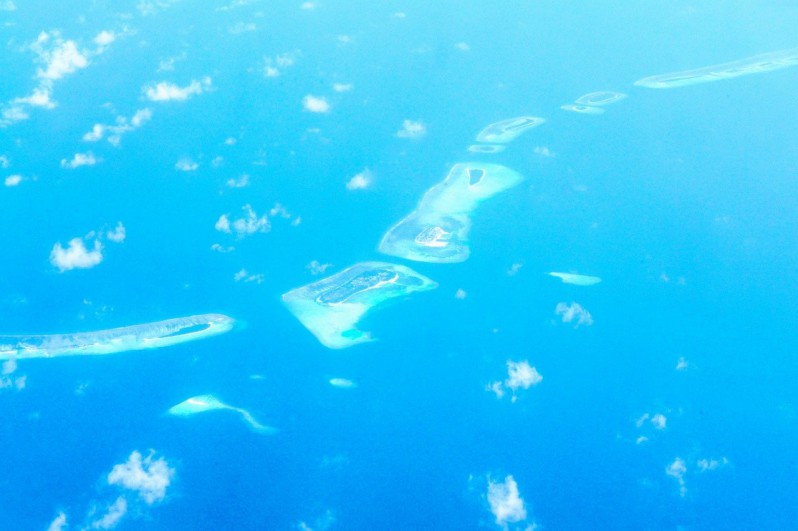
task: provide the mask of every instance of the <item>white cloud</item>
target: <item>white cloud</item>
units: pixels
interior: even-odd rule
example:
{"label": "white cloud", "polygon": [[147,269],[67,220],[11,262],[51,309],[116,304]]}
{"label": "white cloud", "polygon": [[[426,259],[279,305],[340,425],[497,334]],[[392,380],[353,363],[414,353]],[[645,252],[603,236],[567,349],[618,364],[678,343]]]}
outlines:
{"label": "white cloud", "polygon": [[215,11],[221,12],[225,12],[240,7],[251,4],[254,0],[233,0],[230,4],[215,9]]}
{"label": "white cloud", "polygon": [[664,430],[667,426],[667,417],[661,413],[657,413],[651,417],[651,422],[655,429]]}
{"label": "white cloud", "polygon": [[12,11],[16,10],[16,6],[14,2],[11,0],[7,0],[0,2],[0,11]]}
{"label": "white cloud", "polygon": [[339,93],[351,91],[353,87],[352,83],[347,84],[341,83],[334,83],[332,87],[335,92],[339,92]]}
{"label": "white cloud", "polygon": [[16,186],[20,184],[22,182],[23,178],[22,176],[18,174],[7,176],[4,181],[5,186],[10,187]]}
{"label": "white cloud", "polygon": [[256,31],[257,27],[256,24],[251,22],[247,23],[243,22],[240,22],[229,28],[228,27],[228,32],[233,35],[240,34],[248,32]]}
{"label": "white cloud", "polygon": [[684,357],[680,357],[677,362],[675,369],[675,370],[679,371],[683,371],[689,367],[689,363],[687,361]]}
{"label": "white cloud", "polygon": [[33,90],[31,95],[26,97],[16,98],[12,100],[12,104],[25,104],[34,107],[39,107],[47,109],[52,109],[56,107],[56,104],[50,99],[51,91],[49,87],[38,87]]}
{"label": "white cloud", "polygon": [[319,113],[326,113],[330,111],[330,106],[328,102],[322,97],[318,97],[311,95],[306,95],[303,99],[303,105],[304,109],[310,112]]}
{"label": "white cloud", "polygon": [[121,243],[125,240],[126,236],[126,230],[124,226],[120,220],[115,228],[106,232],[106,237],[113,242],[117,243]]}
{"label": "white cloud", "polygon": [[316,2],[308,1],[301,3],[301,9],[306,10],[313,10],[317,8],[319,4]]}
{"label": "white cloud", "polygon": [[237,141],[236,138],[232,137],[229,137],[225,139],[224,144],[230,146],[235,145]]}
{"label": "white cloud", "polygon": [[9,158],[5,155],[1,155],[3,156],[0,156],[0,168],[4,169],[9,167],[10,166],[10,162]]}
{"label": "white cloud", "polygon": [[402,124],[402,127],[397,131],[395,136],[400,138],[419,139],[426,134],[426,127],[422,122],[409,120],[405,119]]}
{"label": "white cloud", "polygon": [[189,172],[198,170],[199,165],[198,163],[189,158],[182,158],[175,164],[175,168],[180,171]]}
{"label": "white cloud", "polygon": [[309,264],[306,265],[306,269],[308,269],[311,274],[315,276],[323,274],[330,267],[333,265],[329,263],[321,263],[316,260],[312,260]]}
{"label": "white cloud", "polygon": [[463,300],[467,297],[467,293],[464,289],[460,288],[456,291],[455,295],[455,299]]}
{"label": "white cloud", "polygon": [[66,515],[62,510],[50,524],[47,529],[47,531],[62,531],[66,527],[67,523],[67,517]]}
{"label": "white cloud", "polygon": [[103,259],[102,250],[102,245],[99,239],[94,239],[93,250],[88,250],[85,245],[82,238],[77,237],[70,240],[67,248],[62,247],[61,243],[57,242],[54,246],[50,254],[50,263],[62,272],[77,268],[84,269],[92,268],[101,263]]}
{"label": "white cloud", "polygon": [[2,371],[0,374],[0,390],[5,389],[16,389],[18,392],[25,388],[27,377],[28,376],[22,375],[15,378],[11,376],[17,371],[17,363],[14,358],[7,360],[2,364]]}
{"label": "white cloud", "polygon": [[263,282],[265,278],[263,274],[250,274],[247,270],[242,268],[241,270],[237,272],[234,276],[234,280],[237,282],[251,283],[252,282],[259,284]]}
{"label": "white cloud", "polygon": [[456,48],[461,51],[465,52],[470,51],[470,47],[467,43],[463,42],[459,42],[455,44],[455,48]]}
{"label": "white cloud", "polygon": [[212,81],[210,77],[206,76],[201,80],[192,80],[190,84],[184,87],[181,87],[175,84],[167,82],[162,82],[144,87],[145,96],[150,100],[159,102],[172,101],[184,101],[195,95],[199,95],[208,90],[212,86]]}
{"label": "white cloud", "polygon": [[665,470],[666,474],[674,478],[678,481],[680,489],[679,488],[680,496],[684,497],[686,493],[686,488],[684,476],[687,472],[687,468],[684,460],[679,457],[676,457],[673,462],[668,465]]}
{"label": "white cloud", "polygon": [[82,136],[83,141],[94,142],[101,140],[109,133],[108,140],[112,145],[117,146],[121,140],[122,135],[130,131],[136,130],[152,118],[152,111],[148,108],[138,110],[130,119],[123,116],[117,116],[115,124],[109,125],[97,123],[91,128],[93,129]]}
{"label": "white cloud", "polygon": [[56,33],[53,39],[55,45],[52,49],[46,50],[40,46],[50,41],[51,36],[44,32],[40,34],[37,41],[31,48],[38,53],[40,61],[46,64],[44,68],[40,68],[37,72],[37,77],[48,80],[57,80],[80,69],[87,67],[89,63],[87,56],[80,52],[75,41],[71,40],[64,41]]}
{"label": "white cloud", "polygon": [[105,514],[100,518],[91,523],[91,529],[113,529],[121,520],[127,512],[128,506],[126,499],[120,495],[113,504],[109,506]]}
{"label": "white cloud", "polygon": [[215,225],[216,230],[225,233],[235,233],[239,239],[259,232],[264,233],[270,231],[271,227],[270,223],[266,215],[259,217],[248,203],[241,208],[245,212],[245,216],[234,220],[231,223],[227,213],[219,217]]}
{"label": "white cloud", "polygon": [[116,40],[116,35],[112,31],[103,30],[94,38],[94,42],[99,46],[102,47],[108,46]]}
{"label": "white cloud", "polygon": [[353,190],[366,189],[371,185],[373,178],[372,172],[367,168],[361,172],[352,177],[346,184],[346,188],[351,191]]}
{"label": "white cloud", "polygon": [[577,303],[573,302],[569,305],[563,302],[557,304],[555,310],[555,314],[562,316],[562,322],[567,323],[575,322],[575,327],[582,325],[589,326],[593,324],[593,319],[589,312]]}
{"label": "white cloud", "polygon": [[721,457],[723,458],[717,459],[712,458],[708,459],[705,458],[698,460],[696,464],[700,472],[713,471],[728,465],[729,461],[726,457]]}
{"label": "white cloud", "polygon": [[226,186],[229,188],[243,188],[249,186],[250,182],[248,174],[242,174],[239,178],[235,179],[236,178],[231,178],[226,181]]}
{"label": "white cloud", "polygon": [[263,72],[265,77],[278,77],[284,69],[293,65],[300,54],[298,50],[291,52],[287,52],[279,54],[274,57],[264,57],[263,62]]}
{"label": "white cloud", "polygon": [[108,485],[118,485],[129,490],[136,491],[141,499],[150,504],[163,500],[167,489],[174,475],[174,469],[170,467],[164,458],[153,459],[155,452],[151,452],[145,459],[138,451],[133,451],[125,463],[115,465],[107,477]]}
{"label": "white cloud", "polygon": [[61,160],[60,164],[62,168],[73,169],[83,166],[94,166],[99,160],[90,151],[85,153],[76,153],[71,160],[63,159]]}
{"label": "white cloud", "polygon": [[537,146],[533,149],[533,153],[541,157],[546,158],[553,158],[557,155],[547,147],[543,146]]}
{"label": "white cloud", "polygon": [[[229,246],[225,247],[220,244],[216,243],[215,243],[211,245],[211,250],[222,253],[234,252],[235,248],[234,246]],[[217,230],[219,230],[218,227]],[[218,226],[218,221],[217,224]]]}
{"label": "white cloud", "polygon": [[527,514],[523,499],[520,497],[517,484],[512,476],[508,474],[503,482],[495,482],[488,478],[488,484],[487,497],[490,509],[494,516],[496,524],[506,528],[508,523],[516,523],[526,519]]}
{"label": "white cloud", "polygon": [[535,367],[530,366],[527,361],[516,362],[509,360],[507,361],[508,373],[508,378],[505,382],[505,386],[514,391],[520,388],[526,389],[541,382],[543,378],[538,372]]}
{"label": "white cloud", "polygon": [[354,42],[354,38],[348,35],[341,34],[343,35],[337,35],[337,41],[342,44],[350,44]]}
{"label": "white cloud", "polygon": [[15,359],[11,358],[2,363],[2,368],[2,372],[1,370],[2,375],[9,375],[15,372],[17,368],[17,363]]}
{"label": "white cloud", "polygon": [[527,389],[540,383],[543,379],[537,369],[529,364],[526,360],[518,362],[507,360],[507,368],[508,378],[503,382],[499,381],[493,382],[486,387],[486,390],[493,392],[499,399],[503,397],[505,393],[504,389],[510,389],[512,393],[512,402],[516,402],[517,398],[516,392],[520,389]]}

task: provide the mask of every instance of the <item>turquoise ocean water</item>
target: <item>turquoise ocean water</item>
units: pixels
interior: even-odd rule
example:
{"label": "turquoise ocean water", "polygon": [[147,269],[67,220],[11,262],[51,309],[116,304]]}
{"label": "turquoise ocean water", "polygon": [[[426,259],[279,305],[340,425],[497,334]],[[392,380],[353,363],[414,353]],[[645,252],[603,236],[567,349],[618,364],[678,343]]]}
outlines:
{"label": "turquoise ocean water", "polygon": [[[1,529],[647,529],[798,529],[798,363],[796,359],[798,235],[798,5],[782,1],[537,2],[176,0],[52,2],[0,0],[0,218],[2,335],[76,334],[214,312],[236,319],[229,332],[167,347],[94,356],[27,357],[17,350],[0,360]],[[455,263],[420,262],[379,252],[380,240],[458,163],[503,165],[524,177],[521,183],[486,199],[470,213],[469,259]],[[438,286],[378,303],[356,325],[379,340],[340,349],[327,348],[280,300],[283,293],[374,260],[409,267]],[[504,144],[475,140],[489,124],[526,115],[546,120]],[[170,407],[209,393],[230,407],[184,416],[169,414]],[[618,102],[566,111],[580,97],[598,91],[624,95]],[[654,88],[636,81],[681,71],[693,82]],[[600,277],[590,286],[562,282],[551,271]],[[495,154],[468,151],[474,144],[505,147]],[[268,430],[254,430],[242,411]]]}

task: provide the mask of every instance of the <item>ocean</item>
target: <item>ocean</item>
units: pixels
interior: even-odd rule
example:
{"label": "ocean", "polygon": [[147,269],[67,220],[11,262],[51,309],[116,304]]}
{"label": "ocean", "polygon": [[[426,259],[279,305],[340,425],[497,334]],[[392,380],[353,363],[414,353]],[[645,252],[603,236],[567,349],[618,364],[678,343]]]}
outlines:
{"label": "ocean", "polygon": [[580,530],[798,530],[798,363],[796,359],[798,235],[798,4],[781,1],[536,2],[175,0],[49,2],[0,0],[0,180],[0,242],[7,258],[0,264],[0,409],[5,464],[0,480],[0,529],[19,529]]}

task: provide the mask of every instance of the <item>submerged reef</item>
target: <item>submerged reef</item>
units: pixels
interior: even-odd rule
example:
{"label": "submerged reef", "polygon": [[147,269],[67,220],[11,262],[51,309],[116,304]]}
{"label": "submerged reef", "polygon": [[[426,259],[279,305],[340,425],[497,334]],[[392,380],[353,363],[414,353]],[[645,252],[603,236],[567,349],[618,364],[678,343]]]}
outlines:
{"label": "submerged reef", "polygon": [[417,261],[440,263],[452,263],[465,261],[469,257],[468,234],[471,224],[471,214],[481,202],[520,183],[523,179],[522,175],[502,165],[476,162],[455,163],[444,181],[430,188],[424,195],[417,209],[388,230],[379,245],[379,251],[386,254]]}
{"label": "submerged reef", "polygon": [[584,95],[575,100],[575,104],[579,105],[594,106],[602,106],[612,104],[622,100],[626,98],[626,94],[610,91],[599,91],[590,93]]}
{"label": "submerged reef", "polygon": [[509,143],[527,130],[538,126],[544,123],[545,119],[539,117],[527,116],[522,116],[514,118],[502,120],[491,124],[486,127],[478,134],[476,138],[478,142],[501,143]]}
{"label": "submerged reef", "polygon": [[638,80],[634,84],[642,87],[658,89],[666,89],[733,78],[739,76],[763,73],[798,65],[798,47],[785,50],[758,55],[726,63],[672,73],[652,76]]}
{"label": "submerged reef", "polygon": [[223,402],[215,396],[211,394],[207,394],[189,398],[182,402],[170,408],[167,412],[168,415],[185,417],[209,411],[218,410],[228,410],[233,411],[239,414],[248,427],[257,433],[266,435],[277,433],[277,429],[269,426],[263,425],[254,419],[254,418],[247,410],[229,405]]}
{"label": "submerged reef", "polygon": [[584,286],[588,286],[600,283],[602,279],[599,277],[593,276],[559,272],[550,272],[548,275],[559,278],[563,283]]}
{"label": "submerged reef", "polygon": [[374,340],[370,334],[357,329],[356,324],[369,310],[387,300],[414,292],[431,290],[438,286],[435,282],[407,267],[383,262],[363,262],[354,265],[334,275],[283,294],[282,300],[292,314],[327,348],[339,349]]}
{"label": "submerged reef", "polygon": [[68,334],[36,335],[12,335],[0,336],[0,360],[7,359],[47,358],[61,356],[100,355],[169,346],[213,336],[227,332],[233,328],[236,320],[221,314],[204,314],[118,328],[97,331]]}
{"label": "submerged reef", "polygon": [[606,111],[604,108],[586,105],[570,104],[565,105],[561,105],[561,109],[568,111],[577,113],[595,115],[602,114]]}

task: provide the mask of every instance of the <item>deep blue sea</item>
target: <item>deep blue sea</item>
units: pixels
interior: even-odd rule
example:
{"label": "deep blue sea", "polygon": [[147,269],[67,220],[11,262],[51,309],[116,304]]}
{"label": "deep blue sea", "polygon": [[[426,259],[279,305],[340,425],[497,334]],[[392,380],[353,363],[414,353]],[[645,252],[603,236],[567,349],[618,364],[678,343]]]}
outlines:
{"label": "deep blue sea", "polygon": [[[559,1],[169,0],[82,1],[0,0],[0,293],[1,529],[306,530],[798,530],[798,3],[748,0]],[[471,231],[459,235],[469,254],[458,261],[418,260],[379,251],[384,235],[414,211],[449,216],[440,205],[420,205],[457,165],[501,165],[524,179],[466,209]],[[339,274],[360,263],[385,262],[436,282],[436,288],[387,296],[374,283],[352,296],[370,300],[356,327],[377,340],[331,349],[316,332],[356,299],[314,305],[315,326],[300,320],[283,295]],[[141,336],[129,336],[101,356],[63,346],[70,341],[98,341],[126,334],[156,332],[161,320],[220,313],[236,321],[232,330],[150,350]],[[546,122],[499,141],[476,141],[487,126],[520,117],[540,117]],[[169,409],[204,394],[216,397],[225,407],[183,415]],[[424,248],[433,255],[451,244],[436,222],[442,236]],[[619,101],[579,100],[598,91]]]}

